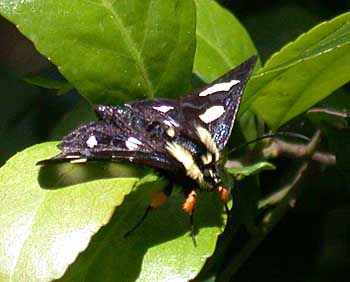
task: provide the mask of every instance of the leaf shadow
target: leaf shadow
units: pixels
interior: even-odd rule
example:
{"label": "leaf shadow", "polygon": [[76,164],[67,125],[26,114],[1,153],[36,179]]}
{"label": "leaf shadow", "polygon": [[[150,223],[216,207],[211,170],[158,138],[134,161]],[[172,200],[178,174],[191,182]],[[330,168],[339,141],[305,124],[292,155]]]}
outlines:
{"label": "leaf shadow", "polygon": [[42,166],[39,171],[38,178],[38,182],[41,188],[49,190],[55,190],[70,186],[100,179],[104,179],[122,177],[141,177],[146,173],[147,169],[140,166],[123,163],[103,162],[94,162],[96,163],[81,164],[61,163]]}
{"label": "leaf shadow", "polygon": [[98,281],[102,276],[104,281],[135,281],[146,273],[152,273],[157,277],[164,277],[168,275],[174,275],[174,273],[164,273],[163,267],[172,267],[172,261],[177,257],[177,263],[193,268],[193,259],[201,260],[205,257],[212,255],[207,253],[208,247],[208,241],[212,240],[209,244],[215,245],[216,237],[205,235],[211,227],[215,227],[216,236],[224,229],[224,209],[216,193],[200,193],[195,215],[196,238],[198,245],[194,246],[190,234],[190,224],[188,215],[181,210],[181,205],[183,197],[179,190],[175,189],[166,203],[160,208],[151,211],[145,220],[128,238],[123,237],[140,219],[148,205],[150,197],[154,191],[159,190],[159,182],[145,183],[127,196],[123,203],[114,213],[109,223],[94,236],[86,250],[80,254],[74,263],[70,265],[65,275],[58,281]]}

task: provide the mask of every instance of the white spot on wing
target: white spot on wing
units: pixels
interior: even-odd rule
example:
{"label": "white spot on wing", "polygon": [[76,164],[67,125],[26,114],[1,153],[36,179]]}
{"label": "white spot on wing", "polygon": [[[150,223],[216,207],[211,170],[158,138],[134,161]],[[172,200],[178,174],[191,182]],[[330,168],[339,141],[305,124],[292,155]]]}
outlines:
{"label": "white spot on wing", "polygon": [[235,85],[240,83],[240,81],[238,80],[232,80],[228,82],[219,83],[215,84],[212,86],[206,89],[200,93],[199,92],[199,96],[205,96],[218,92],[224,91],[228,91]]}
{"label": "white spot on wing", "polygon": [[173,120],[172,119],[170,120],[164,120],[163,123],[170,127],[176,126],[174,127],[179,127],[179,124]]}
{"label": "white spot on wing", "polygon": [[68,155],[64,157],[67,159],[73,159],[80,158],[80,156],[78,155]]}
{"label": "white spot on wing", "polygon": [[207,124],[219,118],[225,111],[224,107],[222,106],[213,106],[209,108],[202,114],[198,116],[203,122]]}
{"label": "white spot on wing", "polygon": [[86,143],[88,147],[92,148],[98,144],[96,137],[93,135],[91,135],[86,142]]}
{"label": "white spot on wing", "polygon": [[125,142],[125,146],[130,150],[136,150],[142,143],[141,141],[133,137],[129,137]]}
{"label": "white spot on wing", "polygon": [[161,106],[157,106],[159,107],[154,106],[153,109],[154,109],[161,112],[166,113],[170,110],[174,109],[174,107],[170,106],[163,105]]}
{"label": "white spot on wing", "polygon": [[83,163],[87,162],[87,158],[82,158],[78,159],[72,160],[69,162],[73,164],[79,163]]}

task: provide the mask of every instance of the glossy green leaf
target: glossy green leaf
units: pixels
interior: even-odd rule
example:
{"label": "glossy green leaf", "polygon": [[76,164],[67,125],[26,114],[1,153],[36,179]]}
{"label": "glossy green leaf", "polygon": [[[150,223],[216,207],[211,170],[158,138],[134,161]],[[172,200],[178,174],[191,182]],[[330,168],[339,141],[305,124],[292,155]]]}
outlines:
{"label": "glossy green leaf", "polygon": [[240,167],[228,168],[227,171],[228,173],[241,176],[245,176],[254,175],[259,173],[265,170],[274,170],[275,168],[276,167],[272,164],[267,162],[259,162],[249,166]]}
{"label": "glossy green leaf", "polygon": [[[43,143],[29,148],[19,153],[9,160],[0,170],[0,276],[0,281],[49,281],[61,277],[67,268],[87,246],[91,238],[103,225],[107,224],[116,207],[124,200],[125,195],[129,193],[137,181],[136,177],[128,177],[112,179],[100,179],[73,185],[68,185],[64,183],[69,175],[73,177],[73,183],[83,179],[87,171],[80,165],[67,165],[68,167],[60,166],[55,178],[53,174],[43,173],[39,166],[34,165],[37,161],[50,157],[57,153],[56,143]],[[102,166],[99,171],[107,171],[110,167]],[[44,187],[47,182],[52,186]]]}
{"label": "glossy green leaf", "polygon": [[[62,281],[96,281],[103,277],[103,281],[175,281],[187,281],[198,274],[207,259],[214,251],[218,235],[222,232],[226,221],[226,215],[217,193],[200,193],[195,215],[196,238],[198,246],[194,246],[190,234],[189,216],[180,209],[184,198],[179,189],[175,189],[171,196],[164,206],[151,212],[145,221],[128,238],[123,237],[140,219],[149,203],[153,193],[164,188],[165,182],[155,181],[159,178],[151,174],[137,182],[136,176],[144,172],[134,166],[108,163],[96,164],[62,164],[40,168],[34,164],[39,160],[53,156],[57,153],[56,142],[37,145],[19,153],[0,169],[0,215],[0,223],[2,227],[0,231],[0,281],[50,281],[61,277],[69,266],[68,272],[62,277]],[[93,237],[90,243],[91,238],[102,226],[108,224]],[[113,212],[123,201],[123,205],[118,208],[111,219]],[[116,176],[120,178],[108,179],[100,179]],[[78,254],[84,251],[77,259]]]}
{"label": "glossy green leaf", "polygon": [[301,36],[295,41],[287,45],[279,52],[274,55],[259,72],[251,80],[248,86],[241,110],[243,113],[253,102],[253,108],[256,113],[264,119],[273,130],[277,129],[288,121],[324,98],[338,88],[350,80],[350,13],[346,13],[328,22],[324,22]]}
{"label": "glossy green leaf", "polygon": [[213,80],[244,61],[244,60],[257,53],[253,43],[247,32],[235,17],[227,10],[222,7],[214,0],[195,0],[197,11],[197,26],[196,30],[197,42],[197,47],[195,56],[194,73],[204,81],[209,82]]}
{"label": "glossy green leaf", "polygon": [[96,0],[87,1],[83,0],[33,0],[29,1],[13,0],[0,0],[0,13],[6,18],[15,24],[22,33],[34,42],[37,49],[54,63],[65,77],[80,93],[93,103],[104,103],[115,104],[122,101],[147,97],[179,95],[188,90],[190,83],[195,45],[195,7],[192,0],[180,0],[148,1],[130,0],[126,1]]}
{"label": "glossy green leaf", "polygon": [[151,211],[144,222],[128,237],[124,238],[125,234],[138,222],[146,209],[153,192],[158,190],[163,186],[147,185],[140,186],[136,193],[131,193],[118,211],[117,216],[113,217],[110,223],[96,235],[88,248],[69,269],[61,281],[100,281],[102,276],[105,282],[122,281],[126,282],[137,281],[149,282],[162,281],[188,281],[198,275],[207,258],[213,254],[218,236],[223,230],[226,220],[226,214],[216,193],[200,193],[194,219],[195,223],[197,247],[193,244],[190,234],[190,224],[188,215],[181,210],[181,205],[183,201],[183,194],[177,189],[173,192],[166,203],[160,208]]}
{"label": "glossy green leaf", "polygon": [[[256,114],[249,110],[242,114],[239,120],[239,126],[242,133],[244,137],[245,141],[249,142],[256,139],[258,137],[259,131],[259,122],[257,117]],[[257,144],[252,143],[253,144],[248,144],[251,149]]]}

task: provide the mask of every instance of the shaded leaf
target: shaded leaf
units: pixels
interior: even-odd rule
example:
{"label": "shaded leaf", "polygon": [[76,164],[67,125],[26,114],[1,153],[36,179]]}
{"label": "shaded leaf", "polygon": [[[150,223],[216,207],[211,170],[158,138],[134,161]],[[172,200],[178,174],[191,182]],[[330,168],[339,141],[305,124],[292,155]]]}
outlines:
{"label": "shaded leaf", "polygon": [[227,10],[223,8],[214,0],[195,0],[197,11],[197,25],[196,29],[197,43],[194,66],[194,73],[204,81],[209,82],[220,76],[234,67],[238,65],[251,56],[257,53],[253,43],[248,33],[235,17]]}
{"label": "shaded leaf", "polygon": [[33,76],[29,76],[24,78],[23,80],[30,84],[41,87],[49,89],[53,89],[58,90],[57,95],[61,95],[65,94],[74,88],[67,82],[61,81],[60,81],[48,78],[43,76],[37,75]]}
{"label": "shaded leaf", "polygon": [[207,258],[213,254],[218,236],[223,230],[226,219],[226,215],[216,193],[200,193],[195,214],[195,221],[197,248],[193,244],[190,234],[190,224],[188,215],[181,210],[181,205],[183,201],[183,195],[176,188],[163,207],[151,211],[145,220],[128,238],[123,236],[139,221],[149,203],[151,195],[163,186],[146,184],[139,187],[136,192],[131,193],[119,209],[117,215],[113,217],[110,223],[95,236],[88,248],[69,269],[61,281],[99,281],[103,276],[103,281],[151,281],[188,281],[198,275]]}
{"label": "shaded leaf", "polygon": [[275,130],[282,125],[294,117],[303,112],[311,106],[324,98],[338,88],[350,80],[350,13],[346,13],[328,22],[324,22],[301,36],[295,41],[287,45],[279,52],[272,56],[263,68],[251,79],[240,111],[243,112],[253,103],[253,108],[256,113],[264,119],[273,130]]}
{"label": "shaded leaf", "polygon": [[257,174],[265,170],[274,170],[275,168],[276,167],[272,164],[267,162],[259,162],[249,166],[239,167],[227,168],[227,172],[231,174],[242,176],[248,176]]}
{"label": "shaded leaf", "polygon": [[101,103],[116,104],[122,101],[148,97],[178,95],[188,90],[190,83],[195,44],[195,6],[191,0],[144,1],[132,0],[126,1],[96,0],[92,1],[78,0],[74,1],[66,0],[34,0],[30,1],[12,0],[0,0],[0,13],[6,18],[15,24],[22,33],[34,42],[37,49],[54,63],[69,82],[85,97],[93,103]]}
{"label": "shaded leaf", "polygon": [[[190,234],[189,216],[180,209],[184,196],[177,188],[163,207],[153,211],[135,232],[125,239],[124,235],[140,220],[154,192],[163,189],[165,182],[155,181],[159,178],[150,174],[138,181],[135,176],[143,174],[143,170],[127,165],[104,163],[88,164],[62,164],[55,166],[46,166],[40,169],[34,164],[39,160],[50,157],[58,152],[54,147],[57,143],[53,142],[38,145],[21,152],[7,162],[0,170],[0,212],[1,216],[0,249],[4,250],[0,255],[0,275],[3,281],[17,280],[24,281],[49,281],[62,276],[67,268],[71,264],[68,271],[60,280],[65,281],[95,281],[103,276],[105,281],[171,281],[187,281],[197,275],[204,264],[207,257],[211,256],[215,248],[218,235],[222,232],[226,221],[226,214],[216,193],[201,193],[199,197],[195,217],[197,247],[194,246]],[[90,243],[90,239],[101,227],[109,224],[99,232]],[[100,179],[115,176],[125,176],[113,179]],[[123,202],[117,210],[110,222],[111,214]],[[88,246],[87,250],[78,257],[76,256]],[[130,193],[135,185],[133,192],[124,200],[125,195]],[[22,171],[20,178],[17,171]]]}
{"label": "shaded leaf", "polygon": [[[259,133],[260,133],[260,124],[256,114],[249,110],[248,111],[241,115],[239,122],[239,126],[244,136],[245,141],[249,142],[256,139],[257,138]],[[253,144],[249,144],[249,148],[251,149],[257,144],[251,143]]]}

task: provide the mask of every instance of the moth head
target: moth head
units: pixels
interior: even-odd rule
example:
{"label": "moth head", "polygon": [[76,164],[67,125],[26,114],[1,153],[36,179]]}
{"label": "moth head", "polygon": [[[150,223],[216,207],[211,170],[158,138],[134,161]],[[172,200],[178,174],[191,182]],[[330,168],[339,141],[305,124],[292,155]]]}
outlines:
{"label": "moth head", "polygon": [[219,164],[217,162],[210,165],[204,167],[203,172],[203,176],[204,182],[208,184],[209,187],[210,185],[210,190],[212,190],[221,183],[221,179],[220,174]]}

